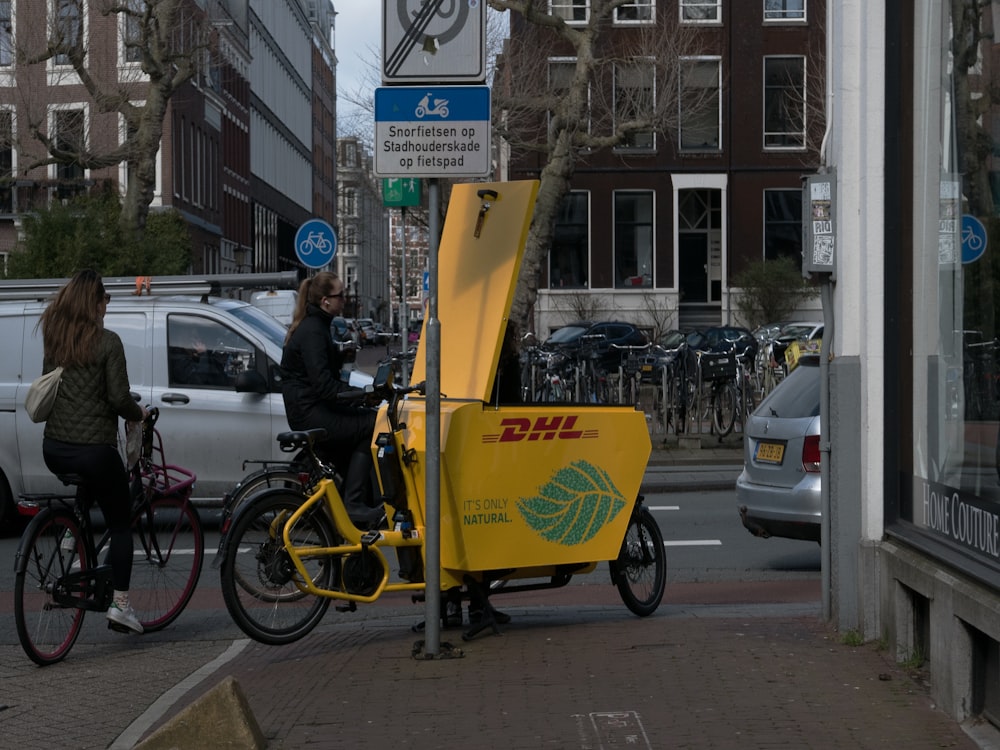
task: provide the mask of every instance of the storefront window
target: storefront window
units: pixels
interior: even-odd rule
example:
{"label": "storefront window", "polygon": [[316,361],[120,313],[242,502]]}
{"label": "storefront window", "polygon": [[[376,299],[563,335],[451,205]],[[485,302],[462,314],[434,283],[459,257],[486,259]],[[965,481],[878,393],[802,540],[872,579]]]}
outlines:
{"label": "storefront window", "polygon": [[[903,451],[900,457],[903,481],[898,517],[922,538],[946,545],[981,564],[1000,569],[1000,343],[997,338],[1000,301],[1000,207],[993,198],[1000,146],[995,139],[1000,121],[1000,102],[994,94],[1000,81],[1000,48],[994,40],[997,10],[992,4],[977,5],[978,12],[960,8],[952,17],[952,3],[924,0],[913,5],[910,75],[912,82],[912,139],[903,155],[912,170],[912,202],[902,208],[909,218],[913,241],[908,249],[913,296],[903,297],[902,313],[911,320],[910,373],[903,373],[912,387],[912,413],[900,419]],[[939,75],[915,75],[915,70],[939,68]]]}

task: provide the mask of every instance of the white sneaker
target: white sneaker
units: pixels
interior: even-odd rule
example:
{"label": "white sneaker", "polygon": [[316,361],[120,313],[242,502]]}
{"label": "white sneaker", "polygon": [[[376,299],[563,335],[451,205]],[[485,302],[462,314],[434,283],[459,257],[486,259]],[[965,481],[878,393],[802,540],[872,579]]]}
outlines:
{"label": "white sneaker", "polygon": [[144,628],[138,620],[134,611],[129,605],[124,609],[119,608],[115,603],[112,603],[107,612],[106,616],[112,626],[117,625],[139,634],[144,633]]}

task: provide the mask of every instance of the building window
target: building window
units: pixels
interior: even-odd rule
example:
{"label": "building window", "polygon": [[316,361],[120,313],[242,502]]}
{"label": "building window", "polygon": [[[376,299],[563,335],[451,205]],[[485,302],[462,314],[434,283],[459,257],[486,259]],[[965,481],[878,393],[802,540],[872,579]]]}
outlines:
{"label": "building window", "polygon": [[79,158],[86,148],[85,113],[83,109],[64,109],[53,112],[52,125],[53,129],[52,138],[55,153],[53,155],[60,161],[56,165],[56,178],[60,180],[81,180],[84,176],[84,171],[79,162]]}
{"label": "building window", "polygon": [[355,142],[344,142],[344,161],[343,166],[352,168],[357,167],[357,148]]}
{"label": "building window", "polygon": [[806,21],[806,0],[764,0],[764,18],[765,22],[772,21]]}
{"label": "building window", "polygon": [[11,0],[0,0],[0,66],[7,67],[13,65],[14,57],[12,4]]}
{"label": "building window", "polygon": [[788,256],[800,261],[802,246],[802,194],[800,189],[773,189],[764,191],[764,260],[773,260]]}
{"label": "building window", "polygon": [[55,55],[53,62],[57,65],[71,65],[69,51],[79,49],[82,43],[83,13],[81,0],[55,0],[55,18],[52,27],[52,37],[51,42],[62,51]]}
{"label": "building window", "polygon": [[772,149],[801,149],[805,147],[806,97],[805,57],[765,57],[764,62],[764,147]]}
{"label": "building window", "polygon": [[8,110],[0,110],[0,214],[8,214],[13,213],[13,202],[12,179],[14,175],[14,131],[13,112]]}
{"label": "building window", "polygon": [[[655,109],[655,74],[653,64],[638,62],[634,63],[615,65],[614,87],[615,124],[616,130],[626,123],[641,121],[651,122]],[[652,128],[627,132],[616,148],[635,150],[651,150],[655,148],[655,131]]]}
{"label": "building window", "polygon": [[680,0],[680,19],[683,22],[696,23],[717,23],[721,22],[721,0]]}
{"label": "building window", "polygon": [[549,256],[549,287],[555,289],[564,288],[579,289],[588,287],[589,263],[589,196],[587,192],[576,191],[570,193],[563,198],[554,227],[552,245]]}
{"label": "building window", "polygon": [[691,59],[681,59],[680,92],[680,150],[685,151],[718,151],[721,146],[721,106],[720,59]]}
{"label": "building window", "polygon": [[653,270],[653,191],[617,191],[614,196],[614,248],[615,288],[652,288]]}
{"label": "building window", "polygon": [[590,0],[550,0],[549,6],[549,10],[551,14],[563,19],[566,23],[585,23],[589,20],[590,4]]}
{"label": "building window", "polygon": [[[548,88],[553,100],[561,99],[570,88],[576,69],[576,59],[557,59],[548,61]],[[590,120],[588,116],[585,132],[590,133]],[[553,114],[550,109],[549,114],[550,124]],[[588,86],[587,97],[589,103],[590,95]],[[586,111],[590,111],[589,105]]]}
{"label": "building window", "polygon": [[341,194],[342,198],[342,202],[341,209],[345,216],[357,216],[357,197],[356,190],[352,188],[348,188],[343,190]]}
{"label": "building window", "polygon": [[142,36],[141,15],[143,11],[144,0],[126,0],[126,9],[121,13],[122,23],[122,60],[127,63],[141,63],[142,51]]}
{"label": "building window", "polygon": [[634,0],[615,9],[614,14],[615,23],[624,24],[643,24],[655,22],[655,5],[653,0]]}

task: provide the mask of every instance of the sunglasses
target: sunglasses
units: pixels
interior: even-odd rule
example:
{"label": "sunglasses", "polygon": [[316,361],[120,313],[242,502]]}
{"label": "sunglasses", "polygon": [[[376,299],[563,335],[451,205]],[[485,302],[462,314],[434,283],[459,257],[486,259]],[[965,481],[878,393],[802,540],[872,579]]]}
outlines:
{"label": "sunglasses", "polygon": [[324,298],[330,297],[328,298],[344,298],[346,297],[346,293],[343,290],[337,294],[325,295]]}
{"label": "sunglasses", "polygon": [[103,294],[103,299],[105,303],[109,303],[111,299],[111,295],[108,293]]}

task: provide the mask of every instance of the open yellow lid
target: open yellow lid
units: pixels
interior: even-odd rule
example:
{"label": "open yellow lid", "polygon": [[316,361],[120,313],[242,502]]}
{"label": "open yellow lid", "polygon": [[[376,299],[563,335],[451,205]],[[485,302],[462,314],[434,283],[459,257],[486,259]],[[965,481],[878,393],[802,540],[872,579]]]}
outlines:
{"label": "open yellow lid", "polygon": [[[538,181],[516,181],[512,182],[460,184],[453,187],[438,253],[438,318],[441,328],[441,398],[489,400],[493,385],[538,189]],[[426,379],[426,334],[427,320],[426,316],[412,375],[412,382]]]}

